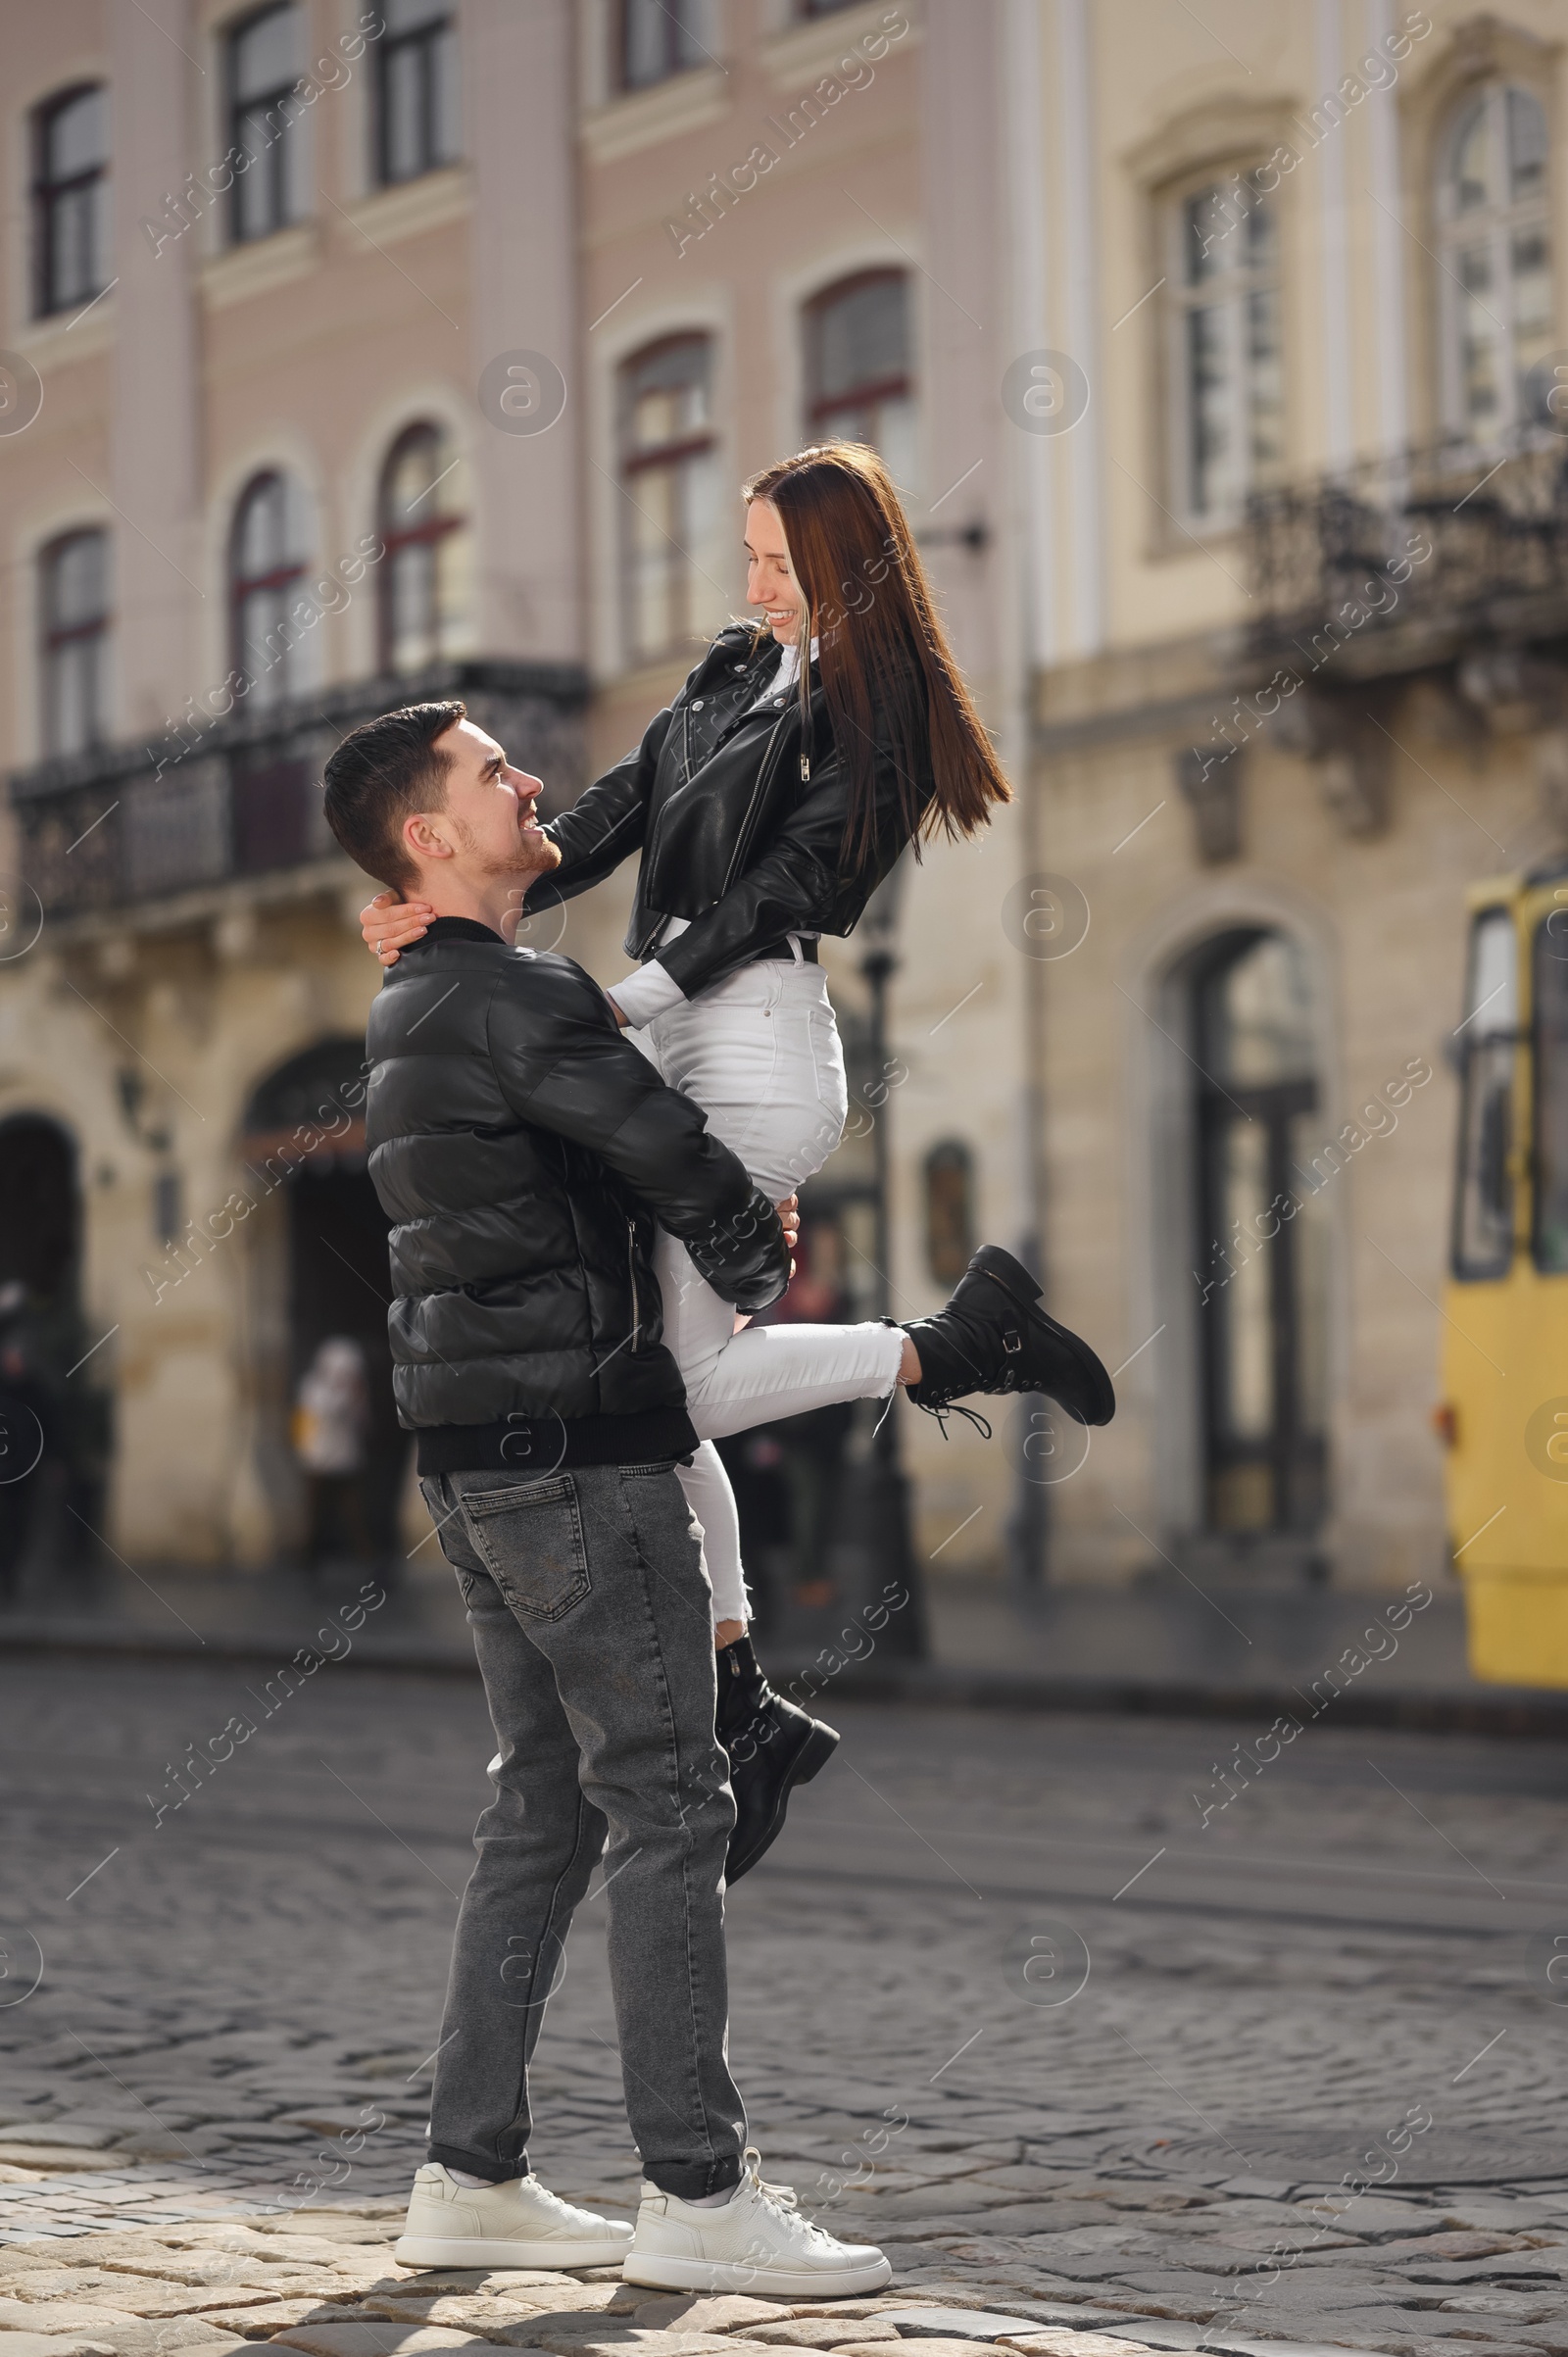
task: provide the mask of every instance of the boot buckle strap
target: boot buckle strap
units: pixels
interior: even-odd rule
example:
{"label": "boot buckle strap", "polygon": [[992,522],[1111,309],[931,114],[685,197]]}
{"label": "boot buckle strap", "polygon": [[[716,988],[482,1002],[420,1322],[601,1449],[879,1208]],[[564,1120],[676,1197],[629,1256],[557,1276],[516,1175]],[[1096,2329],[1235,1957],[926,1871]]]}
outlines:
{"label": "boot buckle strap", "polygon": [[1023,1337],[1016,1329],[1005,1331],[1003,1336],[1004,1350],[1009,1355],[1017,1355],[1023,1350]]}

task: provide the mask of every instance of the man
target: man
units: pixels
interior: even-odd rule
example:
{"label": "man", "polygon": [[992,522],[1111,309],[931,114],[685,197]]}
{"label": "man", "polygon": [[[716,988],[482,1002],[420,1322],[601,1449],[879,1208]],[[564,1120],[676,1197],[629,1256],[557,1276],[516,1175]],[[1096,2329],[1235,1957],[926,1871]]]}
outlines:
{"label": "man", "polygon": [[[368,1024],[370,1174],[393,1225],[391,1336],[399,1415],[417,1432],[420,1487],[465,1595],[499,1748],[459,1920],[432,2100],[429,2163],[418,2171],[398,2257],[408,2265],[550,2268],[623,2260],[628,2280],[666,2287],[838,2295],[877,2288],[891,2273],[879,2250],[835,2242],[762,2184],[727,2061],[722,1875],[735,1807],[714,1732],[714,1650],[702,1548],[672,1467],[695,1444],[678,1370],[662,1344],[651,1248],[656,1221],[685,1244],[704,1279],[748,1313],[778,1298],[790,1274],[788,1232],[690,1100],[669,1089],[621,1032],[603,993],[572,960],[507,947],[503,918],[560,854],[533,819],[539,788],[455,702],[395,712],[351,733],[326,763],[326,817],[343,848],[378,881],[428,900],[436,920],[388,974]],[[529,2176],[527,2069],[571,1915],[603,1851],[612,1976],[627,2107],[646,2175],[636,2230],[560,2201]]]}

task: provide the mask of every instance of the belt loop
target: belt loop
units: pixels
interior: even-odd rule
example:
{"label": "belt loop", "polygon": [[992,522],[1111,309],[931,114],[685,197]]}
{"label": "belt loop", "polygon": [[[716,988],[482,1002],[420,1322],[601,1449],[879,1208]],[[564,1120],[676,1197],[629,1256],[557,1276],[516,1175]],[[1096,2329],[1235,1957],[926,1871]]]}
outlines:
{"label": "belt loop", "polygon": [[800,936],[794,932],[787,935],[790,946],[793,961],[798,965],[803,965],[806,961]]}

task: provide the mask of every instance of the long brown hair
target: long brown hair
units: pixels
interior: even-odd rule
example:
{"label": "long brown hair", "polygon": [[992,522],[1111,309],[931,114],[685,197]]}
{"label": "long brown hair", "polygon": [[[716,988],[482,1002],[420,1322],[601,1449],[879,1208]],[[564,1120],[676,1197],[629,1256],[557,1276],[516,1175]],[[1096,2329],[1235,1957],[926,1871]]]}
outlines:
{"label": "long brown hair", "polygon": [[858,443],[832,441],[771,465],[745,486],[744,498],[768,500],[778,513],[805,603],[800,646],[802,704],[808,703],[810,639],[818,639],[817,666],[850,795],[843,853],[851,865],[881,864],[892,847],[877,844],[874,768],[879,740],[897,774],[900,837],[919,843],[941,831],[951,839],[966,838],[988,822],[993,806],[1011,800],[1010,789],[953,654],[895,485],[877,453]]}

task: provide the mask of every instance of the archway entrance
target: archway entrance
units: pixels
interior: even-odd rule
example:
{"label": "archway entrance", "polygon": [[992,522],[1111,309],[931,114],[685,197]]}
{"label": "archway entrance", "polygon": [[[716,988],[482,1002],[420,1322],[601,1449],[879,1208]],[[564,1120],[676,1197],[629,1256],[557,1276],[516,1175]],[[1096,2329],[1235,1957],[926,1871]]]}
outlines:
{"label": "archway entrance", "polygon": [[1313,1164],[1318,1098],[1316,1023],[1305,958],[1287,934],[1249,929],[1222,936],[1196,964],[1192,977],[1197,1153],[1198,1267],[1203,1280],[1200,1325],[1204,1425],[1204,1519],[1209,1530],[1231,1534],[1310,1534],[1325,1514],[1327,1374],[1327,1222]]}
{"label": "archway entrance", "polygon": [[0,1121],[0,1596],[15,1587],[26,1562],[47,1556],[52,1564],[81,1561],[101,1526],[109,1428],[108,1398],[80,1363],[86,1347],[80,1310],[81,1212],[74,1142],[59,1123],[41,1114],[22,1113]]}
{"label": "archway entrance", "polygon": [[323,1344],[347,1340],[363,1353],[368,1416],[358,1464],[349,1482],[350,1501],[336,1517],[338,1547],[386,1562],[392,1559],[410,1438],[399,1426],[393,1401],[386,1320],[390,1298],[387,1248],[388,1223],[368,1175],[363,1115],[364,1040],[339,1036],[322,1041],[296,1056],[260,1084],[247,1110],[243,1154],[255,1165],[279,1156],[306,1125],[321,1139],[294,1164],[284,1184],[287,1321],[283,1351],[286,1400],[293,1413],[295,1470],[309,1489],[315,1471],[299,1418],[300,1393]]}

